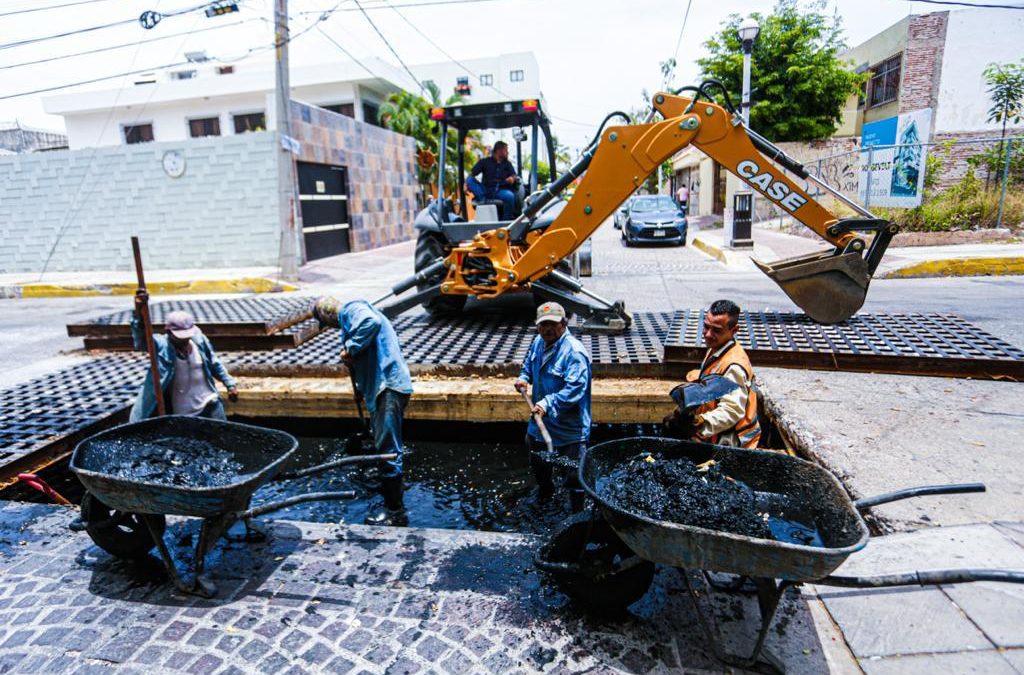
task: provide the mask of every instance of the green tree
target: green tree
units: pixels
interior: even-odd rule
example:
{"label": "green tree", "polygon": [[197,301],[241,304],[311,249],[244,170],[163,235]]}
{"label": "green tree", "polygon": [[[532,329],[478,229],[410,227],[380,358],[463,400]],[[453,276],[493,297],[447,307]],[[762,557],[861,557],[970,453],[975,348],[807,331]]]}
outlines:
{"label": "green tree", "polygon": [[[835,132],[848,97],[857,90],[867,76],[854,73],[837,55],[845,48],[839,17],[823,14],[824,0],[815,0],[803,8],[797,0],[780,0],[770,15],[752,14],[762,28],[753,46],[751,70],[752,106],[750,115],[751,127],[773,141],[810,141],[829,137]],[[736,32],[743,17],[731,14],[718,33],[704,43],[710,55],[697,60],[703,76],[720,80],[730,92],[734,105],[738,106],[741,100],[742,46]]]}
{"label": "green tree", "polygon": [[[1001,123],[1001,139],[1005,139],[1008,122],[1019,124],[1024,116],[1024,62],[1017,64],[1004,64],[990,63],[983,72],[983,77],[988,87],[988,92],[992,105],[988,112],[987,122]],[[998,155],[993,163],[989,158],[989,175],[995,175],[1000,182],[1004,170],[1005,140],[999,144]],[[991,164],[995,164],[993,173]]]}

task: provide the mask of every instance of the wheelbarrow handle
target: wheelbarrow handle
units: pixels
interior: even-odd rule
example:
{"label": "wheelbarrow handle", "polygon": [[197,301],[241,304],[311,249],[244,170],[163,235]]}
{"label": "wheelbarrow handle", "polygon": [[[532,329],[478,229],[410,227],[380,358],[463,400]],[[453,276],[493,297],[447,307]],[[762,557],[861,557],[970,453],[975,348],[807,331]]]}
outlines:
{"label": "wheelbarrow handle", "polygon": [[533,413],[534,404],[527,393],[524,391],[519,391],[520,394],[531,411],[531,414],[540,431],[549,453],[553,453],[554,451],[553,441],[541,416],[537,414]]}
{"label": "wheelbarrow handle", "polygon": [[345,465],[389,461],[397,458],[397,453],[387,453],[389,454],[365,455],[360,455],[348,457],[317,465],[293,472],[279,474],[276,478],[283,479],[291,479],[308,476]]}
{"label": "wheelbarrow handle", "polygon": [[336,492],[322,492],[300,495],[261,505],[237,514],[239,520],[248,519],[297,504],[312,501],[320,501],[350,499],[355,498],[356,494],[354,491],[340,491]]}
{"label": "wheelbarrow handle", "polygon": [[948,494],[977,493],[986,491],[986,486],[982,483],[969,483],[965,484],[953,484],[922,486],[907,488],[871,497],[859,499],[854,502],[854,506],[860,511],[871,507],[904,499],[920,496]]}
{"label": "wheelbarrow handle", "polygon": [[916,585],[939,585],[985,581],[1013,583],[1024,584],[1024,571],[993,569],[949,569],[945,570],[931,570],[872,576],[843,576],[831,575],[813,583],[823,585],[853,588],[875,588]]}

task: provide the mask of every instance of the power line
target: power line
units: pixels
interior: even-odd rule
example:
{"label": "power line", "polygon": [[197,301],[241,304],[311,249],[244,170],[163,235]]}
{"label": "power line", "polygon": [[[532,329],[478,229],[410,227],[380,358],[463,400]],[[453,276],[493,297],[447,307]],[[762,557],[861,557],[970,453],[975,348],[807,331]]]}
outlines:
{"label": "power line", "polygon": [[684,15],[683,21],[679,33],[676,46],[674,52],[673,61],[677,61],[685,28],[687,23],[692,3],[692,0],[688,0],[687,6]]}
{"label": "power line", "polygon": [[1019,10],[1024,10],[1024,5],[983,4],[978,4],[966,2],[960,2],[953,0],[907,0],[913,2],[920,2],[926,4],[930,4],[948,6],[956,6],[978,8],[1004,9]]}
{"label": "power line", "polygon": [[194,31],[184,31],[167,35],[155,36],[146,40],[102,47],[90,50],[74,53],[54,56],[36,60],[4,65],[0,65],[0,70],[4,70],[26,66],[34,65],[110,51],[174,38],[234,27],[250,22],[264,20],[256,18],[252,18],[229,24],[214,26]]}
{"label": "power line", "polygon": [[[378,4],[366,4],[364,11],[375,11],[388,9],[392,7],[409,8],[450,5],[461,5],[474,4],[488,2],[496,2],[499,0],[430,0],[423,2],[407,3],[395,5],[390,5],[384,0],[375,0]],[[348,12],[360,11],[360,8],[347,8],[339,11]],[[314,14],[318,12],[314,11],[306,11],[304,12],[298,12],[296,16],[307,14]]]}
{"label": "power line", "polygon": [[379,79],[386,79],[375,72],[352,54],[332,37],[324,31],[322,27],[317,26],[317,30],[330,42],[344,54],[362,68],[373,77]]}
{"label": "power line", "polygon": [[190,64],[189,60],[175,63],[120,73],[113,75],[105,76],[77,82],[48,87],[22,92],[0,96],[0,100],[4,100],[65,89],[93,83],[156,71]]}
{"label": "power line", "polygon": [[17,10],[1,13],[0,12],[0,17],[10,16],[49,10],[69,7],[88,4],[92,4],[98,2],[104,2],[110,0],[78,0],[80,1],[61,4]]}
{"label": "power line", "polygon": [[354,0],[359,9],[381,39],[399,62],[403,68],[417,85],[419,87],[421,94],[425,92],[423,85],[401,58],[393,47],[377,26],[363,7],[359,0]]}
{"label": "power line", "polygon": [[[105,24],[97,25],[56,34],[35,37],[9,43],[0,44],[0,50],[8,49],[70,36],[82,34],[138,22],[139,18],[131,18]],[[200,9],[204,9],[214,3],[208,2],[193,7],[158,15],[162,18],[166,18],[189,13]]]}

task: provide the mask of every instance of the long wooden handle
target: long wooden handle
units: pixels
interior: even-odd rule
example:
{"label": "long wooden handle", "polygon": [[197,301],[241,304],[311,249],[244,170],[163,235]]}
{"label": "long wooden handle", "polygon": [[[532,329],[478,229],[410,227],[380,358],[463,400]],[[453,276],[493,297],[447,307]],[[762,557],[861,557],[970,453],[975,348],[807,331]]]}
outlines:
{"label": "long wooden handle", "polygon": [[138,237],[131,237],[138,285],[135,297],[140,298],[138,306],[142,322],[150,364],[151,375],[156,399],[157,415],[162,416],[166,414],[166,408],[160,380],[158,363],[150,313],[142,263],[140,247]]}
{"label": "long wooden handle", "polygon": [[528,395],[525,391],[520,391],[521,395],[531,412],[532,417],[536,423],[549,452],[554,452],[554,448],[552,439],[540,415],[533,413],[534,404]]}

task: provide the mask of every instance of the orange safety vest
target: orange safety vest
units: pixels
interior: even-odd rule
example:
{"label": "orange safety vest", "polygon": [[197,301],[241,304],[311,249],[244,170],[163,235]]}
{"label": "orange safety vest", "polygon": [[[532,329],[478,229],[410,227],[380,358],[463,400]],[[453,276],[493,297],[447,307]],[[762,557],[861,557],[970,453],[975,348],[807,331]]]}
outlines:
{"label": "orange safety vest", "polygon": [[[687,381],[697,381],[702,377],[711,374],[723,375],[732,365],[739,365],[745,373],[748,381],[753,382],[753,371],[749,358],[740,344],[733,342],[732,346],[724,351],[718,358],[710,361],[711,353],[707,354],[700,370],[692,370],[687,375]],[[734,428],[742,448],[756,449],[761,433],[757,412],[757,394],[752,385],[749,389],[745,413]],[[696,415],[702,415],[716,408],[717,400],[699,406],[696,410]],[[718,443],[718,433],[710,438],[711,443]],[[696,440],[706,440],[701,438]]]}

